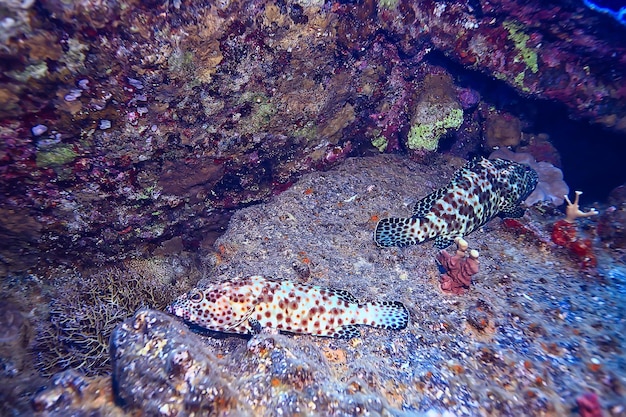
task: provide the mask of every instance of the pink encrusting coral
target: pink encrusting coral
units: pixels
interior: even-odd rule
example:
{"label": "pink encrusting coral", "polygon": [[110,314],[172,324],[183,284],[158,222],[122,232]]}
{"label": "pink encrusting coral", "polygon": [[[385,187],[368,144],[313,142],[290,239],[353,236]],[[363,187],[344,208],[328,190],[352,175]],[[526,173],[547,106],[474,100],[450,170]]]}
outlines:
{"label": "pink encrusting coral", "polygon": [[597,394],[591,392],[587,392],[578,397],[576,400],[578,407],[578,411],[581,417],[602,417],[603,415],[602,410]]}

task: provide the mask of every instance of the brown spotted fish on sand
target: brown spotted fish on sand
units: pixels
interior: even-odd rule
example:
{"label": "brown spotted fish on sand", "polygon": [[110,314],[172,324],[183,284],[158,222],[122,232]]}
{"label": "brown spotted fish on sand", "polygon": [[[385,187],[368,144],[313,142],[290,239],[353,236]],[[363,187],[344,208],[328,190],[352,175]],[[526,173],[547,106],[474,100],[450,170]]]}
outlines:
{"label": "brown spotted fish on sand", "polygon": [[395,301],[361,303],[347,291],[330,289],[260,276],[251,276],[245,278],[221,282],[202,289],[197,288],[180,297],[167,307],[168,312],[198,326],[211,330],[229,333],[246,334],[258,333],[262,328],[275,329],[288,332],[340,338],[352,338],[361,335],[356,325],[365,325],[386,329],[403,329],[408,325],[408,312],[402,303]]}

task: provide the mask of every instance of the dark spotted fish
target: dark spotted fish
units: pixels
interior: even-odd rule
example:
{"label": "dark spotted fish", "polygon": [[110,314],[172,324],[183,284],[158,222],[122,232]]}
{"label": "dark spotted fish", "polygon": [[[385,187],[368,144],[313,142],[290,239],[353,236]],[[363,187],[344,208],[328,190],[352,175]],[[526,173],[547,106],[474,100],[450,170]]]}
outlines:
{"label": "dark spotted fish", "polygon": [[230,333],[247,334],[257,333],[263,328],[276,329],[282,331],[332,337],[351,338],[361,335],[356,325],[365,325],[387,329],[404,329],[408,323],[408,312],[402,303],[393,301],[361,303],[348,292],[295,283],[285,280],[277,280],[261,276],[252,276],[241,279],[224,281],[203,289],[194,289],[180,297],[167,307],[167,311],[189,322],[210,330]]}
{"label": "dark spotted fish", "polygon": [[423,242],[435,238],[434,246],[442,249],[452,244],[455,238],[466,236],[496,216],[515,218],[524,215],[524,209],[521,204],[535,188],[538,182],[538,174],[527,165],[501,159],[488,160],[482,157],[469,162],[458,171],[448,185],[435,191],[416,203],[412,218],[382,218],[377,225],[374,238],[378,245],[384,247],[397,246],[402,247]]}

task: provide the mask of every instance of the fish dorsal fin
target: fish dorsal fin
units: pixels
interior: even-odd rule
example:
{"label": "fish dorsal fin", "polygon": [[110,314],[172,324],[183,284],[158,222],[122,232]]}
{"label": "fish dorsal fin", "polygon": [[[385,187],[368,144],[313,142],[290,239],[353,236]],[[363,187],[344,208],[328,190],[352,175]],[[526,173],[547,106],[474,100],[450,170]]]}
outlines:
{"label": "fish dorsal fin", "polygon": [[421,218],[425,217],[431,210],[433,205],[436,201],[440,199],[446,194],[447,190],[446,188],[441,188],[432,192],[422,199],[418,201],[415,205],[413,209],[413,213],[412,217],[417,218]]}
{"label": "fish dorsal fin", "polygon": [[346,302],[355,304],[359,304],[359,302],[357,298],[352,295],[352,294],[345,290],[329,289],[331,290],[327,290],[330,294],[331,296],[335,296],[341,300]]}
{"label": "fish dorsal fin", "polygon": [[469,159],[459,171],[463,170],[461,169],[466,169],[471,170],[475,168],[480,164],[481,164],[483,160],[487,159],[480,155],[474,155],[473,157]]}

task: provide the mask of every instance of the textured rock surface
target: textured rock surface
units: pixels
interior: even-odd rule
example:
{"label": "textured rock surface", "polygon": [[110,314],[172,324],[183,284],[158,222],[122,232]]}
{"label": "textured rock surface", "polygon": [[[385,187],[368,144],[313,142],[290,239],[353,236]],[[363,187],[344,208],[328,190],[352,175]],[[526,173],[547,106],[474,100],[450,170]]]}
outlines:
{"label": "textured rock surface", "polygon": [[[233,217],[226,233],[216,243],[216,252],[205,259],[206,283],[242,275],[262,274],[348,290],[361,300],[393,299],[402,301],[411,312],[411,323],[404,331],[388,331],[362,327],[361,337],[350,340],[263,334],[250,339],[211,332],[192,334],[192,330],[165,314],[145,309],[116,329],[112,340],[115,387],[128,412],[139,409],[186,409],[189,414],[205,406],[201,390],[222,400],[211,405],[222,411],[234,409],[259,415],[293,415],[299,412],[312,415],[415,415],[428,410],[448,410],[456,415],[570,415],[575,412],[576,397],[586,392],[596,392],[607,415],[621,416],[625,407],[624,314],[623,294],[626,288],[626,267],[616,252],[599,249],[599,277],[582,274],[566,253],[539,238],[547,232],[552,219],[532,211],[520,221],[529,226],[522,235],[505,228],[498,218],[466,237],[471,247],[480,250],[480,266],[470,289],[462,296],[445,295],[439,288],[439,272],[434,258],[438,251],[429,243],[401,249],[380,249],[372,242],[372,233],[378,216],[409,214],[411,202],[446,183],[459,161],[440,161],[428,167],[392,155],[371,158],[349,159],[342,166],[325,173],[311,173],[269,203],[240,210]],[[110,404],[100,405],[105,410],[113,410]]]}
{"label": "textured rock surface", "polygon": [[424,79],[427,74],[441,74],[454,80],[443,105],[447,117],[417,117],[437,126],[437,141],[444,130],[462,155],[479,149],[482,122],[479,109],[492,106],[521,118],[532,133],[534,103],[527,103],[518,95],[559,100],[574,117],[587,119],[618,132],[626,131],[624,27],[586,8],[581,2],[557,1],[548,6],[539,1],[446,2],[395,0],[351,2],[238,0],[228,1],[139,1],[135,0],[77,1],[6,1],[0,14],[3,31],[0,37],[0,211],[20,210],[26,234],[15,237],[14,220],[0,221],[0,253],[3,269],[25,271],[41,257],[44,264],[62,258],[86,263],[147,252],[170,239],[179,238],[186,249],[210,246],[227,221],[231,210],[264,200],[290,186],[302,173],[331,166],[353,152],[392,151],[418,145],[419,138],[407,141],[413,116],[420,113],[419,98],[434,97]]}
{"label": "textured rock surface", "polygon": [[[539,241],[522,239],[504,229],[497,218],[465,239],[480,252],[480,272],[473,277],[473,287],[465,297],[445,296],[438,287],[439,273],[434,258],[437,252],[430,243],[404,249],[378,249],[371,240],[376,218],[410,213],[410,204],[450,179],[455,161],[425,167],[394,156],[350,160],[332,172],[308,176],[267,205],[243,209],[234,216],[227,232],[216,243],[220,252],[214,257],[214,281],[238,274],[264,273],[296,280],[303,263],[311,271],[304,281],[344,288],[362,299],[399,299],[411,310],[413,322],[405,332],[384,332],[364,328],[362,342],[356,346],[340,344],[346,352],[348,373],[364,365],[381,388],[379,392],[390,404],[405,410],[448,409],[459,414],[515,415],[522,408],[530,415],[545,413],[568,414],[580,392],[593,390],[605,399],[604,407],[624,406],[623,346],[618,335],[625,324],[620,319],[624,312],[620,298],[624,288],[624,265],[610,258],[619,254],[604,253],[605,281],[585,276],[566,255]],[[541,228],[548,230],[550,218],[537,217]],[[320,345],[338,345],[335,341],[319,340]]]}

